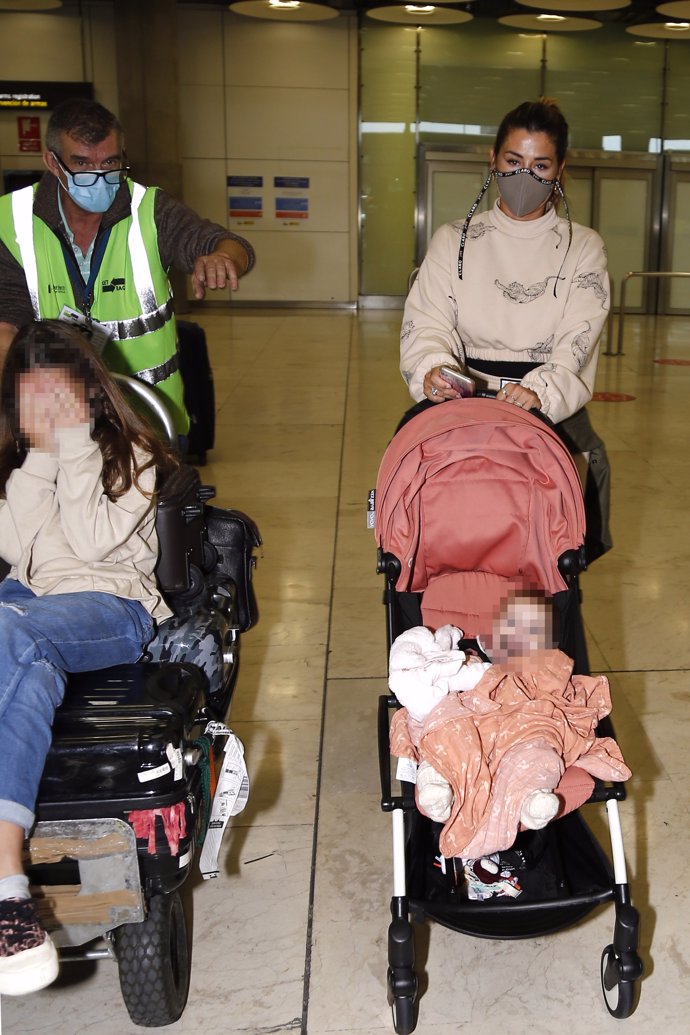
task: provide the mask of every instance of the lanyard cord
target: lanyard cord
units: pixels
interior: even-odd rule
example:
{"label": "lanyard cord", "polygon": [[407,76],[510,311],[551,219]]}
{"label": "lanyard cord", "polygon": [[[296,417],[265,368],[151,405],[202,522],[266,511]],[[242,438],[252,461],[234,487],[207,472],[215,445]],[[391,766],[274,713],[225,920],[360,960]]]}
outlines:
{"label": "lanyard cord", "polygon": [[568,246],[562,261],[556,278],[554,282],[553,294],[555,299],[557,296],[557,286],[569,251],[572,243],[572,238],[573,234],[572,225],[569,209],[566,197],[559,179],[557,179],[555,189],[564,203],[568,225]]}
{"label": "lanyard cord", "polygon": [[467,214],[461,233],[458,257],[458,276],[461,281],[462,276],[465,246],[469,224],[483,197],[490,184],[495,171],[491,169],[475,201]]}
{"label": "lanyard cord", "polygon": [[60,233],[59,238],[65,259],[68,272],[77,303],[91,324],[91,306],[93,302],[93,291],[96,279],[100,270],[112,227],[108,227],[97,239],[91,261],[88,282],[84,281],[73,249]]}

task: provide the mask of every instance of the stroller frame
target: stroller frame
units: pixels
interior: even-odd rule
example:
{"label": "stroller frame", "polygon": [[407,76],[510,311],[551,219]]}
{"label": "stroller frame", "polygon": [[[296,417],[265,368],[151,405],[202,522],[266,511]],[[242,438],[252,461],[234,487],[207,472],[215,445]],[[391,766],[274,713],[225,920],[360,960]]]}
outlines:
{"label": "stroller frame", "polygon": [[[549,824],[544,831],[549,851],[563,868],[557,896],[534,900],[498,898],[477,902],[453,897],[452,892],[429,893],[429,882],[419,858],[419,848],[432,861],[441,824],[435,824],[417,810],[414,784],[401,777],[399,794],[393,794],[389,729],[390,714],[401,706],[393,693],[378,696],[378,751],[382,810],[391,814],[393,871],[388,948],[387,992],[397,1035],[407,1035],[417,1027],[418,983],[415,967],[414,921],[433,920],[451,929],[477,937],[506,940],[539,936],[569,927],[603,903],[614,901],[615,913],[613,938],[601,954],[601,982],[605,1005],[612,1016],[626,1019],[635,1009],[643,967],[638,953],[639,913],[632,904],[618,804],[626,798],[625,785],[595,780],[594,790],[586,804],[604,803],[611,842],[612,864],[577,810]],[[560,647],[574,659],[576,672],[590,672],[580,610],[579,574],[586,569],[583,546],[565,551],[558,557],[558,570],[566,587],[553,598],[570,619],[567,630],[564,623]],[[379,545],[376,571],[385,577],[384,597],[388,651],[399,633],[423,622],[420,607],[421,593],[399,590],[403,565],[398,557]],[[614,736],[613,727],[608,716],[599,722],[597,736]],[[584,859],[587,871],[582,879],[575,872]]]}

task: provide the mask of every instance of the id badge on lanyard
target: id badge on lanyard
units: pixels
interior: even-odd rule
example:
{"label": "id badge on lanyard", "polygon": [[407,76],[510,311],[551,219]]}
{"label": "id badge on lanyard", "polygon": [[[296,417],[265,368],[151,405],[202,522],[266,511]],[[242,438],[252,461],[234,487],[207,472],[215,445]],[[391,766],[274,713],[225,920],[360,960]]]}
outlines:
{"label": "id badge on lanyard", "polygon": [[107,328],[90,318],[82,312],[65,305],[59,314],[58,319],[77,327],[87,337],[97,354],[101,355],[112,336]]}
{"label": "id badge on lanyard", "polygon": [[65,239],[60,238],[68,272],[76,298],[82,295],[84,310],[78,310],[66,305],[62,307],[58,319],[77,327],[87,337],[97,354],[101,355],[112,336],[107,328],[93,319],[91,315],[92,294],[95,281],[101,266],[111,231],[110,226],[99,236],[92,258],[88,283],[84,284],[74,253]]}

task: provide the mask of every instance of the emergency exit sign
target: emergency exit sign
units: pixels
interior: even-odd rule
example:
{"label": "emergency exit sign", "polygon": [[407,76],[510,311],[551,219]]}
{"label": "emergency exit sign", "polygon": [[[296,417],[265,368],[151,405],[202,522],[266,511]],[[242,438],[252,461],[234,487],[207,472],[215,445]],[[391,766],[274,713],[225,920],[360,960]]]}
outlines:
{"label": "emergency exit sign", "polygon": [[19,151],[24,153],[31,152],[41,152],[41,146],[40,120],[38,116],[17,116],[17,122]]}

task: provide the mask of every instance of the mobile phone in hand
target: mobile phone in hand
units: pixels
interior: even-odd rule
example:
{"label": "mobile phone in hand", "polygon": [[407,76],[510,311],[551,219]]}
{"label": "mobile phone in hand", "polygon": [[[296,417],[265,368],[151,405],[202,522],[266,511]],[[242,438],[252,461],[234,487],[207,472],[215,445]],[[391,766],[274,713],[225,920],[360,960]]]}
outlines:
{"label": "mobile phone in hand", "polygon": [[461,397],[470,397],[475,395],[476,389],[476,385],[473,379],[455,367],[443,365],[440,368],[440,374],[449,384],[454,389],[460,393]]}

